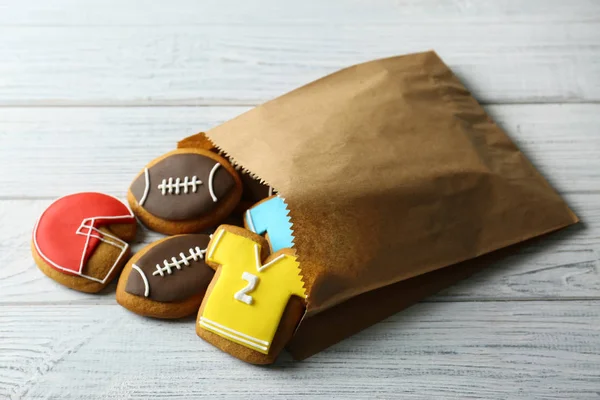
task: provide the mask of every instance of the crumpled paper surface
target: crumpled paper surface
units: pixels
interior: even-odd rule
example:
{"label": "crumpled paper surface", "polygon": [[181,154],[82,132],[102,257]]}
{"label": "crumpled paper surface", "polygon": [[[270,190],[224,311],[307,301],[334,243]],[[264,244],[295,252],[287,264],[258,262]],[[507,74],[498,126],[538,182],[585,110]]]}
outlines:
{"label": "crumpled paper surface", "polygon": [[[295,244],[308,294],[307,314],[301,323],[291,347],[300,359],[308,356],[375,322],[365,311],[390,297],[391,286],[573,224],[578,219],[561,198],[470,94],[433,51],[372,61],[347,68],[288,93],[208,131],[205,135],[235,162],[276,189],[287,202],[294,230]],[[318,314],[350,300],[361,301],[359,296],[375,290],[384,295],[363,296],[363,313],[347,314],[353,322],[335,321],[336,338],[319,337],[318,332],[333,327],[324,319],[316,324]],[[387,307],[386,315],[407,306],[404,301]],[[413,303],[420,298],[413,290],[410,296]],[[431,290],[422,290],[424,297]]]}

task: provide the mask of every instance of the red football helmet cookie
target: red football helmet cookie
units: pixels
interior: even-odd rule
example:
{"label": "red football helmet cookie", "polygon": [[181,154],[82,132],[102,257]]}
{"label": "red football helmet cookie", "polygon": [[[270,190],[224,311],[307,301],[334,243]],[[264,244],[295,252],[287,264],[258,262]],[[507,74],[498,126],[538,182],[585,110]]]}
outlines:
{"label": "red football helmet cookie", "polygon": [[[104,285],[116,266],[123,263],[125,255],[128,251],[128,243],[107,229],[100,230],[100,228],[116,224],[136,224],[136,220],[127,206],[114,197],[99,193],[88,192],[70,195],[60,198],[50,205],[41,215],[33,231],[33,245],[38,256],[50,267],[65,274],[78,276]],[[91,276],[84,273],[84,267],[96,248],[102,242],[119,249],[118,257],[103,276]]]}

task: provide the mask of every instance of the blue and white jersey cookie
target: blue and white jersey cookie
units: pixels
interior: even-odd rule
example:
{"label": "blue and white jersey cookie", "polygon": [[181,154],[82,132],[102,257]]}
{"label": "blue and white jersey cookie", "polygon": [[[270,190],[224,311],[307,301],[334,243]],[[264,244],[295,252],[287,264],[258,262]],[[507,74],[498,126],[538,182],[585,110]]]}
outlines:
{"label": "blue and white jersey cookie", "polygon": [[254,205],[245,212],[244,221],[246,228],[258,234],[262,235],[267,234],[273,252],[286,248],[293,248],[293,242],[292,225],[289,218],[287,206],[282,198],[278,196],[272,196]]}

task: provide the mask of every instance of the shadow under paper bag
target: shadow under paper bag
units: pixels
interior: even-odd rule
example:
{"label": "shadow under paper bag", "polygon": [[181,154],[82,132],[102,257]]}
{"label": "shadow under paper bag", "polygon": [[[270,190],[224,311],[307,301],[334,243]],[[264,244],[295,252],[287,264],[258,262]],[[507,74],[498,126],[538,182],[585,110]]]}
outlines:
{"label": "shadow under paper bag", "polygon": [[[288,348],[296,359],[304,359],[473,273],[489,263],[489,257],[475,258],[576,223],[578,219],[563,200],[490,117],[433,51],[372,61],[349,67],[281,96],[207,132],[206,136],[235,162],[272,186],[287,202],[293,224],[296,249],[308,296],[307,312]],[[181,142],[210,147],[202,133]]]}

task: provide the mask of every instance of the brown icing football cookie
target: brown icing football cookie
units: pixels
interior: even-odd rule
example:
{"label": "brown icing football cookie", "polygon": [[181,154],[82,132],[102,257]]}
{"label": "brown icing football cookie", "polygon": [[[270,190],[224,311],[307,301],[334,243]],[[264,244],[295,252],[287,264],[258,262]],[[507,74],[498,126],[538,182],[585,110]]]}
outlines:
{"label": "brown icing football cookie", "polygon": [[270,254],[269,245],[265,238],[240,227],[222,225],[217,229],[206,250],[206,261],[216,272],[207,290],[198,313],[196,331],[198,335],[220,349],[244,361],[255,364],[271,364],[291,338],[304,312],[304,304],[306,295],[298,263],[294,251],[288,248]]}
{"label": "brown icing football cookie", "polygon": [[172,151],[150,162],[137,176],[130,187],[127,198],[134,213],[149,228],[165,234],[176,234],[197,232],[220,223],[231,213],[239,202],[242,191],[241,181],[236,171],[226,159],[208,150],[185,148]]}
{"label": "brown icing football cookie", "polygon": [[44,211],[37,222],[32,235],[32,255],[40,270],[50,278],[70,288],[84,292],[93,293],[100,291],[117,276],[126,262],[130,252],[128,242],[134,239],[137,226],[134,216],[124,203],[111,196],[100,193],[89,192],[69,195],[56,200]]}
{"label": "brown icing football cookie", "polygon": [[243,192],[241,200],[236,209],[236,213],[242,214],[249,208],[256,203],[274,194],[275,193],[273,188],[252,177],[249,173],[239,171],[243,187]]}
{"label": "brown icing football cookie", "polygon": [[199,308],[206,290],[214,274],[214,270],[205,264],[205,252],[210,239],[210,235],[200,234],[189,234],[170,237],[158,241],[147,246],[134,255],[124,268],[118,283],[116,297],[119,304],[133,312],[145,316],[160,318],[179,318],[196,313]]}

